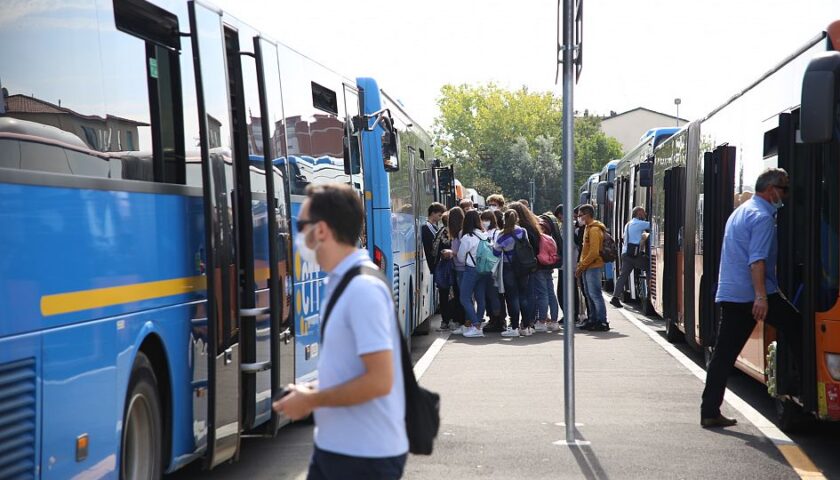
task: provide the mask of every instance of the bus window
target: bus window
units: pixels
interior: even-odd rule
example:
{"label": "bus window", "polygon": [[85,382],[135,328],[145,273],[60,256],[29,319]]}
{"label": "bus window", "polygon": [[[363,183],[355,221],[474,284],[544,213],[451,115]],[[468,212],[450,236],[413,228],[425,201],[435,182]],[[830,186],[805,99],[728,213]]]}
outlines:
{"label": "bus window", "polygon": [[34,170],[54,173],[71,174],[65,150],[59,147],[35,142],[23,141],[19,143],[22,159],[21,168],[28,170]]}
{"label": "bus window", "polygon": [[20,168],[20,143],[16,140],[0,139],[0,167],[5,168],[12,168],[16,169]]}

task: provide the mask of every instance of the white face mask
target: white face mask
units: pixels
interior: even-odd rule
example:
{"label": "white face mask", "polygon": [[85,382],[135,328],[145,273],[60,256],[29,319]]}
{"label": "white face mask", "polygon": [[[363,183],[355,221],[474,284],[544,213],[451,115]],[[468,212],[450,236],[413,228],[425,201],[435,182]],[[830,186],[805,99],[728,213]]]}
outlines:
{"label": "white face mask", "polygon": [[[777,191],[777,195],[775,200],[771,202],[771,205],[777,210],[778,210],[784,206],[784,204],[780,196]],[[775,187],[774,190],[775,192]]]}
{"label": "white face mask", "polygon": [[490,229],[490,222],[488,221],[482,221],[482,225],[485,231]]}
{"label": "white face mask", "polygon": [[311,248],[306,245],[306,237],[308,230],[297,235],[294,240],[295,246],[302,260],[318,268],[317,256],[316,249]]}
{"label": "white face mask", "polygon": [[499,208],[495,205],[490,205],[489,207],[490,211],[497,211]]}

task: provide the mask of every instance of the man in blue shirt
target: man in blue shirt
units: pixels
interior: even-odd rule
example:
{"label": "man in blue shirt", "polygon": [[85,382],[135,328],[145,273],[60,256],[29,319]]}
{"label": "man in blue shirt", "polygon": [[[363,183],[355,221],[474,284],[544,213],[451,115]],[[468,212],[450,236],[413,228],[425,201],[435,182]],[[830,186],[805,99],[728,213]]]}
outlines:
{"label": "man in blue shirt", "polygon": [[765,321],[779,329],[792,348],[796,362],[801,358],[801,328],[797,312],[779,290],[776,272],[777,254],[776,211],[783,206],[789,187],[789,177],[783,169],[769,168],[756,178],[756,194],[737,208],[731,215],[726,224],[721,255],[719,280],[715,301],[721,308],[720,326],[707,374],[701,407],[701,424],[704,428],[733,426],[737,420],[721,416],[720,407],[723,401],[728,375],[758,321]]}
{"label": "man in blue shirt", "polygon": [[[313,412],[316,426],[314,436],[315,449],[310,465],[308,479],[397,479],[402,476],[408,450],[405,416],[405,398],[400,351],[401,333],[397,327],[393,302],[388,288],[382,281],[372,275],[359,275],[352,279],[334,305],[322,334],[323,341],[318,362],[319,386],[289,385],[290,393],[273,404],[274,409],[297,421]],[[376,268],[366,252],[356,247],[363,226],[364,214],[360,198],[349,186],[342,184],[323,184],[307,188],[308,199],[302,205],[297,222],[296,248],[303,259],[317,263],[328,273],[325,306],[347,270],[362,265]]]}
{"label": "man in blue shirt", "polygon": [[623,242],[620,266],[620,274],[616,281],[612,299],[611,298],[610,304],[618,308],[623,307],[620,300],[624,292],[625,285],[630,274],[634,270],[638,273],[648,268],[649,261],[646,254],[642,254],[641,249],[642,238],[645,231],[650,229],[650,222],[646,221],[646,213],[643,207],[637,205],[632,212],[632,220],[625,225],[623,236]]}

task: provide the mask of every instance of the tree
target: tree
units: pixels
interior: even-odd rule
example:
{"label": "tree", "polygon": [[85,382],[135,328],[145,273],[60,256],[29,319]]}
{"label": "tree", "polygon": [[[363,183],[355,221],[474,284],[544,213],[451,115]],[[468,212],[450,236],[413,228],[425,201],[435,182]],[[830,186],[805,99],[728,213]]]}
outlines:
{"label": "tree", "polygon": [[[532,178],[536,188],[535,212],[553,208],[562,198],[561,156],[562,142],[562,101],[549,92],[531,92],[525,87],[512,91],[503,89],[492,83],[482,85],[445,85],[438,100],[440,115],[435,121],[434,128],[438,156],[444,163],[455,165],[456,175],[465,186],[475,188],[484,196],[494,193],[503,193],[508,199],[528,198]],[[584,117],[577,120],[575,139],[576,159],[576,172],[587,172],[584,178],[608,161],[621,155],[620,143],[600,132],[600,120],[595,117]],[[478,187],[499,186],[497,191],[483,191]]]}

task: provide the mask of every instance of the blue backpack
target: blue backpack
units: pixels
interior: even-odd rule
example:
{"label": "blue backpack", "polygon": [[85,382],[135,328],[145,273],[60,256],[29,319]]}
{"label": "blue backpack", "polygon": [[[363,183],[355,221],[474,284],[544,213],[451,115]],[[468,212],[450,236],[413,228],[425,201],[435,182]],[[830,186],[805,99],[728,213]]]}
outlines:
{"label": "blue backpack", "polygon": [[451,288],[455,283],[455,277],[454,264],[452,259],[448,259],[440,258],[436,266],[433,275],[436,286],[441,289]]}
{"label": "blue backpack", "polygon": [[475,261],[476,270],[480,274],[492,274],[501,259],[495,255],[492,248],[491,248],[489,240],[480,240],[477,249]]}

